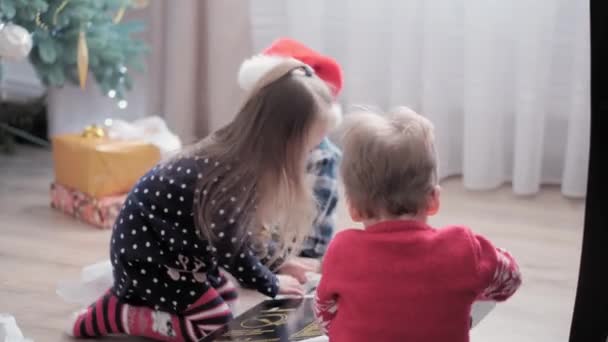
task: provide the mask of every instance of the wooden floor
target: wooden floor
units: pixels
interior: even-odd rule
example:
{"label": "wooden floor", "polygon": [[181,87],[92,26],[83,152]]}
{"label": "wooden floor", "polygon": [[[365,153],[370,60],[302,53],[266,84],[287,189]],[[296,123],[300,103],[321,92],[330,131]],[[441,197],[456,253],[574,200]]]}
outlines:
{"label": "wooden floor", "polygon": [[[451,179],[443,183],[442,211],[432,222],[437,225],[448,224],[466,224],[512,252],[521,264],[525,284],[511,301],[501,305],[472,332],[472,341],[562,342],[567,341],[576,287],[584,207],[584,202],[564,199],[557,188],[545,188],[537,197],[519,198],[512,195],[507,187],[491,192],[469,192],[463,189],[459,179]],[[109,232],[92,229],[50,209],[48,196],[49,184],[52,178],[52,163],[48,152],[26,148],[13,156],[0,156],[0,312],[14,315],[24,334],[38,342],[70,341],[62,332],[65,318],[77,307],[63,302],[54,293],[58,281],[77,277],[82,266],[105,259],[107,255]],[[260,296],[247,292],[242,297],[241,311],[259,300]],[[341,207],[340,227],[351,225]]]}

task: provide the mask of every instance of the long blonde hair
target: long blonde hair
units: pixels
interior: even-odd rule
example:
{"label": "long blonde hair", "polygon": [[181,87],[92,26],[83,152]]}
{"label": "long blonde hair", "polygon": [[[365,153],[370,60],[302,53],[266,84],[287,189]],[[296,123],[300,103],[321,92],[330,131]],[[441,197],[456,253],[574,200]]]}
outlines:
{"label": "long blonde hair", "polygon": [[[194,202],[195,224],[205,238],[212,243],[218,238],[212,227],[222,223],[214,220],[223,220],[236,225],[235,231],[237,240],[241,242],[251,242],[257,253],[264,254],[273,233],[278,237],[276,253],[268,258],[268,264],[297,252],[300,246],[312,228],[315,206],[311,185],[307,179],[305,167],[311,130],[328,119],[326,113],[331,102],[331,94],[327,86],[304,65],[292,61],[276,68],[274,74],[263,80],[251,92],[233,121],[200,142],[185,153],[211,160],[209,168],[197,183]],[[223,208],[234,208],[234,212],[225,214],[223,218],[216,214]]]}

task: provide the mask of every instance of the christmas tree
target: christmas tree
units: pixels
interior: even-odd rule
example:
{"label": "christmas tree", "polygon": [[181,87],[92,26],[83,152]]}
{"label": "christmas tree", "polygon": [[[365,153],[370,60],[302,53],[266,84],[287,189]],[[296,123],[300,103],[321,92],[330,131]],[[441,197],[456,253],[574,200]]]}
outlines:
{"label": "christmas tree", "polygon": [[30,33],[33,45],[28,57],[44,85],[62,87],[67,81],[85,87],[87,75],[91,73],[104,93],[113,98],[122,99],[127,91],[132,87],[132,81],[129,75],[129,68],[143,70],[142,57],[146,50],[145,44],[133,36],[143,30],[143,23],[136,21],[123,21],[122,18],[127,10],[145,5],[143,1],[125,0],[0,0],[0,26],[22,27]]}

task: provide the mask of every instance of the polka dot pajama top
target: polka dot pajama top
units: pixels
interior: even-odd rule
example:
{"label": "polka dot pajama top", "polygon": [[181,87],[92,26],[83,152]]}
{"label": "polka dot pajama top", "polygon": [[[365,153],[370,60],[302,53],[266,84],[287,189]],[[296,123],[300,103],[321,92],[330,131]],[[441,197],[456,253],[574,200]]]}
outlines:
{"label": "polka dot pajama top", "polygon": [[140,179],[128,196],[114,227],[111,242],[111,259],[114,275],[113,290],[117,297],[129,304],[147,306],[155,309],[179,314],[184,311],[211,288],[221,287],[225,281],[219,272],[220,267],[233,275],[242,285],[272,297],[278,293],[277,277],[255,256],[250,247],[246,245],[237,250],[237,239],[231,232],[237,223],[229,217],[233,208],[220,209],[217,222],[218,240],[212,245],[200,237],[194,222],[193,204],[197,179],[205,176],[205,169],[218,166],[208,159],[195,157],[181,159],[157,166]]}

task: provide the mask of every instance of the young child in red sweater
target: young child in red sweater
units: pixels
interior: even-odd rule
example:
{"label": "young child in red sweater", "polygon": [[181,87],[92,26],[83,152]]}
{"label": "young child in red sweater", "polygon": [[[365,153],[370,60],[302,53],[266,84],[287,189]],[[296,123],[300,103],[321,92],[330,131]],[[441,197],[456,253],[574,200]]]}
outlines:
{"label": "young child in red sweater", "polygon": [[511,297],[521,284],[521,276],[514,258],[505,250],[495,247],[488,239],[476,234],[464,226],[452,226],[436,229],[427,224],[427,217],[438,212],[440,200],[437,171],[437,159],[434,145],[433,126],[428,120],[405,107],[385,116],[367,113],[349,115],[344,123],[342,175],[350,215],[354,221],[363,223],[365,230],[351,229],[337,234],[330,244],[323,261],[321,281],[318,285],[315,311],[331,342],[377,341],[382,342],[406,341],[411,342],[469,342],[470,315],[472,304],[478,300],[503,301]]}

